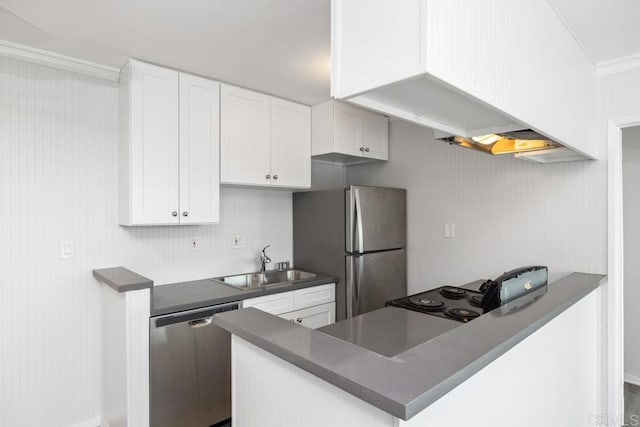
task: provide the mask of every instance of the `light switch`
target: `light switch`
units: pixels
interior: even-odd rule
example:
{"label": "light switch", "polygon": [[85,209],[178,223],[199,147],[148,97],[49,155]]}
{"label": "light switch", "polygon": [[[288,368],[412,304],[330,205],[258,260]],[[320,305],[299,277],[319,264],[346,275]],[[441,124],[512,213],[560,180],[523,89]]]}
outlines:
{"label": "light switch", "polygon": [[451,223],[444,225],[444,237],[449,239],[453,239],[455,236],[455,224]]}
{"label": "light switch", "polygon": [[68,259],[75,258],[74,242],[72,241],[61,241],[60,244],[60,259]]}

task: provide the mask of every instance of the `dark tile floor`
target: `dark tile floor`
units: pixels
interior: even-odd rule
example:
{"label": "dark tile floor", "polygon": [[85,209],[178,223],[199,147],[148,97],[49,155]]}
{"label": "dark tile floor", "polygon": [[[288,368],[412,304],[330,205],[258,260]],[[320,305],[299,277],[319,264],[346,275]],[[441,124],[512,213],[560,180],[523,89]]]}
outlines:
{"label": "dark tile floor", "polygon": [[635,385],[627,383],[624,383],[624,390],[625,412],[624,421],[626,426],[640,426],[640,386]]}

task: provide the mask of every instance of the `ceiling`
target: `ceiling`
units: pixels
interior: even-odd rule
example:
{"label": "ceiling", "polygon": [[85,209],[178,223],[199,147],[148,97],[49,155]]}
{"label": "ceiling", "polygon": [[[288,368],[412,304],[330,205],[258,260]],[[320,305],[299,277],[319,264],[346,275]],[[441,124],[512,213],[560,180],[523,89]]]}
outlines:
{"label": "ceiling", "polygon": [[[114,0],[102,1],[80,0],[0,0],[0,38],[119,68],[131,57],[197,74],[312,105],[329,98],[330,21],[330,0]],[[640,0],[549,0],[594,64],[640,53]]]}
{"label": "ceiling", "polygon": [[594,64],[600,63],[624,57],[640,54],[640,1],[636,0],[550,0],[550,1]]}
{"label": "ceiling", "polygon": [[329,99],[330,29],[330,0],[112,0],[102,1],[80,0],[0,0],[0,31],[0,38],[119,68],[131,57],[231,83],[311,105]]}

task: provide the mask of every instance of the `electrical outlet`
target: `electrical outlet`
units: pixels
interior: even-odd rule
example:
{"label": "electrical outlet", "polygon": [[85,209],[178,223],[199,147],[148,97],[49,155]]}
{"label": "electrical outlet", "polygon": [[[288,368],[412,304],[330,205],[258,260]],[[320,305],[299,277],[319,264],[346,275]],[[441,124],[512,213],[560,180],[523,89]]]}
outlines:
{"label": "electrical outlet", "polygon": [[70,259],[75,258],[75,251],[74,246],[75,246],[73,241],[61,241],[60,244],[60,259]]}
{"label": "electrical outlet", "polygon": [[199,238],[196,236],[190,238],[190,249],[193,251],[198,251],[200,248],[199,242]]}
{"label": "electrical outlet", "polygon": [[455,224],[451,223],[447,224],[444,224],[444,238],[452,239],[455,238]]}
{"label": "electrical outlet", "polygon": [[243,248],[245,245],[245,236],[243,235],[237,235],[232,237],[232,248],[236,249],[239,248]]}

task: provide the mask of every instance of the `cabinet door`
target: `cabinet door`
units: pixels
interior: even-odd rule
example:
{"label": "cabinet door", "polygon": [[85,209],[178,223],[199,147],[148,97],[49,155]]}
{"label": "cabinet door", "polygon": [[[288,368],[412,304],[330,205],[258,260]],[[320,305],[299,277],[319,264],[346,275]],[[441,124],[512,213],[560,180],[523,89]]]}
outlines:
{"label": "cabinet door", "polygon": [[342,103],[333,102],[333,148],[335,152],[356,156],[362,156],[363,133],[362,114],[361,110],[352,107]]}
{"label": "cabinet door", "polygon": [[130,129],[131,219],[132,224],[177,224],[179,220],[177,214],[179,210],[178,183],[178,72],[132,60],[131,65],[130,98]]}
{"label": "cabinet door", "polygon": [[202,223],[219,223],[219,90],[219,83],[191,75],[180,73],[180,206],[180,222],[185,224]]}
{"label": "cabinet door", "polygon": [[329,303],[311,307],[304,309],[282,314],[280,317],[290,321],[312,329],[315,329],[321,327],[326,326],[335,322],[335,303]]}
{"label": "cabinet door", "polygon": [[363,112],[363,145],[365,149],[364,156],[370,158],[384,160],[388,160],[388,117],[381,115],[367,112]]}
{"label": "cabinet door", "polygon": [[271,97],[270,127],[271,131],[271,180],[272,186],[309,188],[311,184],[310,180],[311,152],[311,109],[307,106]]}
{"label": "cabinet door", "polygon": [[294,309],[294,296],[293,291],[289,291],[245,300],[243,302],[243,308],[254,307],[263,311],[276,315],[288,312]]}
{"label": "cabinet door", "polygon": [[294,308],[297,310],[312,306],[313,306],[335,301],[335,283],[305,288],[294,291]]}
{"label": "cabinet door", "polygon": [[236,184],[270,185],[270,153],[269,130],[269,97],[255,92],[227,85],[221,85],[221,182]]}

